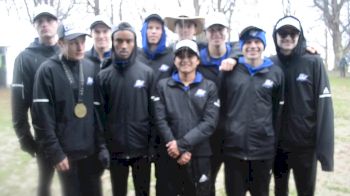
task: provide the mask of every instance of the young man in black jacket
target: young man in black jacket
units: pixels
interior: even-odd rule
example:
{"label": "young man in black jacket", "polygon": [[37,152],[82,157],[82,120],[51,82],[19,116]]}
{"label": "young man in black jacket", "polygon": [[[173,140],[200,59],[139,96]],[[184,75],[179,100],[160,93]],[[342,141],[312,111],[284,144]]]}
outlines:
{"label": "young man in black jacket", "polygon": [[[161,17],[157,14],[151,14],[144,20],[143,26],[141,30],[142,42],[142,48],[139,48],[138,52],[137,59],[153,69],[155,77],[154,80],[156,84],[160,80],[164,78],[169,77],[174,70],[173,61],[174,58],[173,53],[173,48],[166,47],[166,39],[167,37],[165,29],[164,22]],[[156,131],[154,126],[152,126],[152,136],[154,136],[151,141],[153,148],[150,149],[151,161],[155,163],[156,189],[156,195],[166,195],[166,190],[162,179],[167,178],[167,174],[168,168],[161,168],[158,163],[160,155],[160,138]]]}
{"label": "young man in black jacket", "polygon": [[103,121],[107,142],[111,155],[111,165],[110,169],[113,194],[115,196],[126,196],[128,184],[129,167],[132,167],[132,172],[136,195],[149,195],[150,175],[149,149],[151,146],[150,142],[151,134],[151,92],[153,87],[154,73],[152,69],[148,66],[136,59],[137,50],[136,39],[136,33],[129,23],[121,22],[112,32],[112,57],[106,61],[106,68],[101,71],[98,76],[98,83],[102,98],[102,105],[104,110],[101,114]]}
{"label": "young man in black jacket", "polygon": [[88,51],[85,52],[85,56],[93,62],[94,62],[96,66],[100,69],[102,68],[103,62],[103,61],[111,56],[111,39],[110,39],[112,27],[110,23],[107,18],[102,15],[99,15],[95,16],[90,26],[91,36],[93,40],[93,44],[92,48]]}
{"label": "young man in black jacket", "polygon": [[269,195],[269,185],[276,148],[276,143],[281,107],[283,103],[284,78],[282,70],[269,59],[262,56],[266,43],[265,32],[259,28],[252,26],[243,29],[240,35],[240,44],[241,50],[244,56],[238,59],[238,63],[232,72],[223,72],[219,94],[221,100],[223,127],[224,132],[223,141],[223,152],[225,163],[225,174],[226,192],[228,196],[239,195],[244,196],[248,190],[252,196],[265,196]]}
{"label": "young man in black jacket", "polygon": [[217,123],[219,106],[220,104],[217,95],[217,89],[215,84],[211,81],[204,78],[196,69],[200,62],[197,44],[191,40],[181,40],[176,44],[175,57],[174,63],[178,71],[174,73],[170,78],[163,79],[158,83],[156,93],[154,97],[156,126],[161,136],[161,149],[164,151],[160,157],[159,164],[169,169],[167,173],[168,177],[164,180],[166,192],[164,195],[172,195],[199,196],[210,195],[211,182],[210,172],[211,168],[210,165],[211,148],[209,138],[214,131]]}
{"label": "young man in black jacket", "polygon": [[85,195],[98,196],[102,195],[100,175],[103,167],[108,167],[109,163],[109,155],[103,140],[101,126],[99,126],[98,118],[94,104],[99,105],[99,98],[96,84],[93,83],[97,74],[97,69],[91,61],[84,59],[85,37],[87,34],[84,29],[69,23],[67,24],[61,24],[58,29],[59,45],[61,49],[61,53],[44,62],[36,74],[33,90],[33,124],[36,131],[39,145],[51,166],[56,168],[60,179],[63,195],[68,196],[81,196]]}
{"label": "young man in black jacket", "polygon": [[41,63],[59,52],[59,48],[57,44],[57,39],[56,32],[57,34],[58,21],[55,13],[52,7],[44,6],[39,6],[35,11],[35,15],[33,19],[35,28],[36,28],[38,34],[38,38],[35,38],[34,42],[17,56],[14,66],[12,88],[11,86],[12,98],[12,117],[13,125],[19,141],[22,150],[33,156],[36,156],[38,166],[39,178],[38,189],[37,196],[51,196],[50,186],[54,172],[54,168],[50,165],[41,151],[39,151],[38,145],[36,140],[37,134],[32,134],[30,130],[30,124],[28,120],[28,109],[32,113],[31,107],[32,101],[32,95],[34,79],[35,74]]}
{"label": "young man in black jacket", "polygon": [[280,19],[274,27],[273,36],[277,53],[272,59],[274,63],[282,68],[286,79],[285,86],[285,103],[282,116],[282,124],[280,132],[277,154],[275,160],[274,172],[275,184],[275,192],[276,196],[287,196],[290,171],[293,170],[294,178],[298,195],[314,196],[317,166],[317,160],[319,160],[324,171],[333,171],[334,141],[334,133],[333,110],[330,86],[326,70],[322,60],[318,55],[312,55],[305,52],[306,41],[304,36],[302,27],[299,20],[292,16],[287,16]]}

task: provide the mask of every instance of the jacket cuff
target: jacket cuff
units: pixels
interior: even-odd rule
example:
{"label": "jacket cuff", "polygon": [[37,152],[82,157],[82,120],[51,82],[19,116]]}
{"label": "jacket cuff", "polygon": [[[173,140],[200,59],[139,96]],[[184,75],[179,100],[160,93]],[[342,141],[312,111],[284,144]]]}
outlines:
{"label": "jacket cuff", "polygon": [[177,141],[177,145],[179,150],[181,154],[187,151],[191,151],[191,147],[188,142],[184,139],[183,138],[178,140]]}

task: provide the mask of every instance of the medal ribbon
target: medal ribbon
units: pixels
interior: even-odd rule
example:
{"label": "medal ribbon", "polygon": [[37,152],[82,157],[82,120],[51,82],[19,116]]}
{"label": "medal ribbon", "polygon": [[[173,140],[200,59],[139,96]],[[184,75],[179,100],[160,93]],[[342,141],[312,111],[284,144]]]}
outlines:
{"label": "medal ribbon", "polygon": [[[80,61],[79,66],[79,86],[78,103],[82,103],[83,101],[84,87],[84,76],[82,64]],[[75,81],[73,77],[73,73],[72,72],[64,62],[62,58],[62,55],[60,55],[60,59],[66,76],[69,81],[69,82],[72,88]]]}

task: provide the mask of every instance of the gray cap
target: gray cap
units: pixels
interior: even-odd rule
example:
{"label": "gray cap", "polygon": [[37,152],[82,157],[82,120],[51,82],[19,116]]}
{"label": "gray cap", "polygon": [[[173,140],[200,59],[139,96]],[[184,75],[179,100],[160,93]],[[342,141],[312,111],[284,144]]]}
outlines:
{"label": "gray cap", "polygon": [[60,24],[57,31],[58,37],[59,39],[72,40],[80,36],[85,35],[89,35],[86,29],[74,23],[63,23],[61,24]]}
{"label": "gray cap", "polygon": [[96,25],[101,24],[105,25],[106,26],[110,29],[112,28],[112,26],[109,21],[107,17],[100,15],[96,15],[91,23],[90,27],[91,31]]}
{"label": "gray cap", "polygon": [[33,21],[35,22],[37,19],[43,16],[51,17],[52,18],[56,20],[57,20],[57,18],[54,8],[45,4],[41,5],[39,5],[39,6],[35,8],[34,13]]}

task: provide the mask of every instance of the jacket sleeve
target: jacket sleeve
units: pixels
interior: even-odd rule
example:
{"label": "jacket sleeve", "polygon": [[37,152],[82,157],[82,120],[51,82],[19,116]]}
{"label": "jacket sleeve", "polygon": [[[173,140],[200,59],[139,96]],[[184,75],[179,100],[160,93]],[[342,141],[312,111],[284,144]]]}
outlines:
{"label": "jacket sleeve", "polygon": [[317,119],[316,144],[316,154],[317,158],[320,162],[323,171],[333,171],[334,167],[334,123],[333,106],[330,86],[326,70],[322,61],[319,57],[316,68],[316,73],[315,82],[316,86],[315,91],[317,99],[316,103]]}
{"label": "jacket sleeve", "polygon": [[180,139],[176,142],[181,152],[188,151],[192,150],[194,146],[202,142],[206,139],[207,139],[214,133],[218,120],[219,111],[220,103],[218,98],[218,94],[217,89],[214,83],[210,83],[210,87],[208,93],[208,99],[204,109],[202,118],[197,126],[196,126],[192,129]]}
{"label": "jacket sleeve", "polygon": [[13,125],[17,136],[20,141],[28,137],[33,137],[30,131],[30,126],[28,120],[28,111],[30,107],[31,103],[31,98],[32,96],[27,93],[32,93],[31,88],[27,90],[27,85],[32,85],[32,83],[27,76],[23,70],[25,61],[24,63],[23,53],[21,52],[15,60],[13,74],[13,79],[11,87],[11,96],[12,118]]}
{"label": "jacket sleeve", "polygon": [[153,101],[155,125],[158,132],[165,142],[166,143],[170,141],[175,139],[175,138],[167,121],[167,115],[165,105],[164,91],[163,93],[161,86],[161,83],[158,83],[156,90],[155,89],[154,94],[152,97],[152,101]]}
{"label": "jacket sleeve", "polygon": [[35,78],[33,90],[33,106],[32,104],[33,111],[33,125],[37,133],[37,139],[40,146],[44,152],[46,156],[50,161],[54,165],[55,165],[64,159],[66,156],[62,149],[59,141],[57,137],[55,132],[56,124],[55,105],[54,100],[54,89],[53,82],[50,76],[52,74],[48,68],[44,66],[41,66],[38,71]]}

